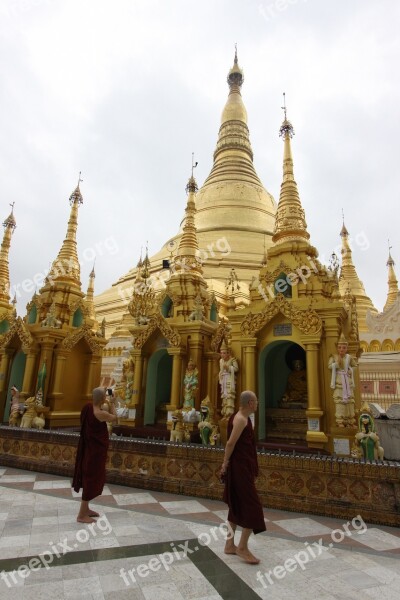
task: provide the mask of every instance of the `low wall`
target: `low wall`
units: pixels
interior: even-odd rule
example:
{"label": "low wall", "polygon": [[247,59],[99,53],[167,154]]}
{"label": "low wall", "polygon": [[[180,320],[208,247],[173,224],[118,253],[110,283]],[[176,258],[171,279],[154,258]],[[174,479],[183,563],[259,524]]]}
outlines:
{"label": "low wall", "polygon": [[[285,510],[325,515],[348,520],[360,514],[366,522],[400,526],[400,464],[396,462],[366,462],[328,456],[279,454],[261,451],[258,456],[260,470],[257,485],[264,506]],[[136,487],[216,499],[222,499],[222,486],[217,478],[222,461],[223,450],[194,444],[175,444],[162,441],[151,441],[119,437],[111,439],[107,460],[107,482]],[[2,465],[72,477],[79,434],[57,432],[45,430],[31,430],[1,426],[0,431],[0,461]]]}

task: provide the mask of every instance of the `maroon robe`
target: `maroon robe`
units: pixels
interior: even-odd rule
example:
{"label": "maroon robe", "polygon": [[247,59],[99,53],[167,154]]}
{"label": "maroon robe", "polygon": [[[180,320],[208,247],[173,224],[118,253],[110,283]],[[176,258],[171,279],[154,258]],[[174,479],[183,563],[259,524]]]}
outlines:
{"label": "maroon robe", "polygon": [[82,500],[89,501],[98,496],[102,493],[105,481],[105,468],[109,439],[106,422],[99,421],[94,415],[92,403],[88,403],[83,408],[81,412],[81,431],[77,451],[74,475],[72,485],[74,491],[78,493],[81,487],[83,489],[82,494]]}
{"label": "maroon robe", "polygon": [[[228,521],[244,528],[252,529],[255,534],[266,530],[263,509],[255,487],[255,479],[258,474],[258,465],[253,426],[249,417],[247,424],[236,443],[228,464],[223,499],[229,505]],[[234,415],[231,415],[228,424],[227,432],[229,440],[232,431]]]}

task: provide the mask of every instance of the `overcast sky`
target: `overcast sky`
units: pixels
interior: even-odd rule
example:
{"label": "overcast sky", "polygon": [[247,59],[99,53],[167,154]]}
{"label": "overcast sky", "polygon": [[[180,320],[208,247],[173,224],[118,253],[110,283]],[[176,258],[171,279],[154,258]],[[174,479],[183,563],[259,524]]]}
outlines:
{"label": "overcast sky", "polygon": [[267,190],[278,200],[281,180],[283,145],[277,134],[282,120],[282,91],[286,92],[288,115],[294,127],[293,147],[295,174],[312,241],[325,263],[334,248],[339,249],[343,210],[353,244],[353,259],[368,294],[381,311],[386,298],[388,237],[400,277],[399,202],[400,198],[399,137],[400,4],[395,0],[112,0],[0,0],[0,218],[5,218],[10,212],[9,202],[15,202],[14,212],[17,223],[10,252],[10,284],[18,287],[18,312],[25,315],[25,306],[33,294],[34,280],[39,282],[55,258],[64,238],[69,214],[68,199],[82,170],[84,204],[80,208],[77,240],[84,290],[96,255],[96,293],[102,292],[135,264],[147,240],[152,255],[179,229],[186,202],[185,186],[190,173],[192,151],[199,164],[194,175],[201,186],[211,169],[221,113],[227,97],[226,75],[233,62],[235,42],[245,78],[242,93],[247,112],[256,170]]}

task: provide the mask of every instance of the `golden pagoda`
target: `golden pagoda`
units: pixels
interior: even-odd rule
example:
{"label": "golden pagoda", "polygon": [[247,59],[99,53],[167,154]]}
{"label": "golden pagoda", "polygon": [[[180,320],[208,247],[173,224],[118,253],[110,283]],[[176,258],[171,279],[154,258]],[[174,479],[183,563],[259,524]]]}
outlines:
{"label": "golden pagoda", "polygon": [[[252,151],[247,123],[247,113],[242,99],[241,90],[244,78],[235,52],[234,63],[228,74],[229,95],[222,114],[217,144],[215,149],[213,166],[207,179],[196,195],[196,214],[195,219],[198,242],[197,253],[203,264],[204,277],[212,286],[223,314],[228,303],[225,288],[225,282],[233,266],[244,286],[248,286],[260,267],[266,248],[270,246],[275,220],[276,204],[270,193],[265,190],[254,168]],[[95,298],[96,312],[99,318],[107,318],[107,334],[115,333],[116,338],[112,338],[108,348],[125,346],[127,329],[124,319],[133,290],[137,268],[136,266],[115,282],[111,288]],[[153,278],[155,290],[164,289],[167,272],[162,270],[163,260],[170,260],[179,246],[183,233],[184,217],[177,235],[166,241],[160,251],[150,258],[149,273]]]}
{"label": "golden pagoda", "polygon": [[[76,234],[78,222],[78,210],[83,201],[78,179],[78,184],[69,199],[71,207],[66,236],[46,278],[43,286],[27,306],[27,313],[24,319],[17,317],[4,319],[0,340],[0,351],[3,388],[3,419],[8,417],[5,402],[12,384],[20,390],[21,401],[36,395],[39,387],[42,391],[46,423],[49,427],[78,425],[82,405],[90,399],[92,390],[99,383],[102,351],[106,341],[96,320],[93,307],[94,281],[94,270],[91,274],[87,298],[81,288],[79,259],[77,251]],[[6,267],[10,233],[7,234],[0,268],[5,279],[9,271]],[[7,228],[12,227],[9,218]]]}

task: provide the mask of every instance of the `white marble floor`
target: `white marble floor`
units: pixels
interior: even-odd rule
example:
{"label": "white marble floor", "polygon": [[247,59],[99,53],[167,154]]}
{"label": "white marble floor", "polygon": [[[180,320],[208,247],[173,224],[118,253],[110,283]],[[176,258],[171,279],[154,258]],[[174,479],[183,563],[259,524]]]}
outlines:
{"label": "white marble floor", "polygon": [[69,479],[0,467],[0,598],[35,600],[87,599],[174,600],[255,600],[259,598],[283,600],[339,600],[353,599],[398,600],[400,585],[400,535],[397,529],[367,524],[360,514],[347,521],[265,509],[267,533],[251,537],[251,549],[262,560],[258,566],[245,565],[238,557],[224,554],[226,507],[219,502],[110,485],[93,506],[101,515],[94,525],[83,525],[76,522],[79,497],[71,492]]}

